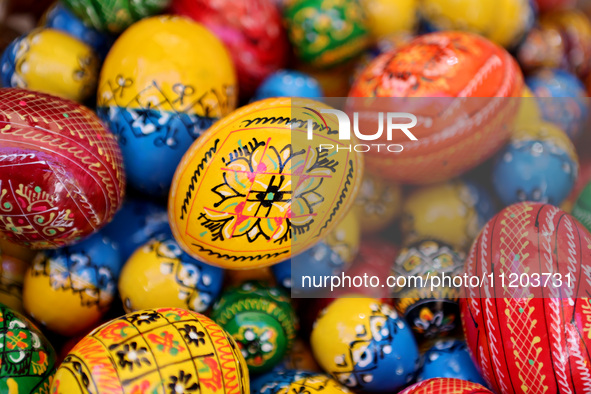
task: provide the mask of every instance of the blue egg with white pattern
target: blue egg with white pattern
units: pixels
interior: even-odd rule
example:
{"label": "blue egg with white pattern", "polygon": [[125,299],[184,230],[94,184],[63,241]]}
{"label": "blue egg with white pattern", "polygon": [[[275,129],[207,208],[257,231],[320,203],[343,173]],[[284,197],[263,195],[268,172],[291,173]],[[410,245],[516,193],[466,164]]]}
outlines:
{"label": "blue egg with white pattern", "polygon": [[107,124],[118,140],[122,152],[128,184],[135,189],[151,196],[162,197],[167,195],[176,169],[184,154],[194,141],[218,119],[203,117],[182,112],[162,111],[154,109],[146,109],[110,106],[97,108],[97,113],[101,120]]}
{"label": "blue egg with white pattern", "polygon": [[558,206],[567,198],[574,186],[579,170],[579,166],[574,147],[566,135],[554,125],[547,123],[537,123],[528,126],[529,131],[513,138],[506,147],[499,152],[492,171],[492,181],[496,194],[505,206],[524,201],[533,201],[547,203]]}
{"label": "blue egg with white pattern", "polygon": [[291,289],[292,285],[291,263],[292,265],[291,259],[286,259],[288,260],[283,261],[272,266],[271,269],[277,283],[287,289]]}
{"label": "blue egg with white pattern", "polygon": [[56,2],[46,13],[44,21],[44,26],[50,28],[62,31],[87,44],[94,49],[101,59],[105,57],[110,47],[114,41],[113,37],[105,33],[99,31],[86,24],[76,16],[60,2]]}
{"label": "blue egg with white pattern", "polygon": [[252,100],[261,100],[266,98],[279,97],[293,97],[316,98],[323,97],[323,92],[317,80],[314,78],[302,72],[290,70],[279,70],[266,78],[259,86]]}
{"label": "blue egg with white pattern", "polygon": [[421,360],[421,365],[417,377],[417,381],[421,381],[433,378],[455,378],[473,382],[482,385],[486,387],[487,385],[484,379],[478,371],[469,353],[466,342],[458,340],[440,340],[434,344],[431,348],[426,351]]}
{"label": "blue egg with white pattern", "polygon": [[570,139],[574,141],[582,134],[585,129],[589,114],[589,104],[585,87],[581,81],[574,75],[566,71],[557,69],[544,69],[529,77],[525,81],[527,85],[537,98],[543,119],[558,125],[567,134]]}
{"label": "blue egg with white pattern", "polygon": [[137,248],[144,244],[153,237],[159,234],[171,234],[168,218],[168,214],[166,208],[150,201],[134,198],[129,198],[125,200],[120,209],[115,215],[110,223],[105,226],[101,231],[104,235],[118,242],[120,255],[122,261],[127,261]]}

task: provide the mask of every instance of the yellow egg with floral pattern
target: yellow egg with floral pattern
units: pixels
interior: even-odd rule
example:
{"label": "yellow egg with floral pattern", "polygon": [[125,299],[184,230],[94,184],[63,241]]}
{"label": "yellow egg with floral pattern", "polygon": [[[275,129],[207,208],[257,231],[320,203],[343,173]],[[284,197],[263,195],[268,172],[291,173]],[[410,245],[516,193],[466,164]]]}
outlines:
{"label": "yellow egg with floral pattern", "polygon": [[322,103],[307,99],[274,98],[255,102],[232,113],[215,124],[193,144],[183,158],[175,174],[169,200],[169,217],[173,233],[182,248],[193,256],[213,265],[233,269],[247,269],[272,265],[304,250],[320,240],[334,228],[352,206],[359,187],[363,169],[363,155],[353,150],[335,149],[354,142],[337,140],[338,126],[336,117],[320,116],[321,109],[331,109]]}

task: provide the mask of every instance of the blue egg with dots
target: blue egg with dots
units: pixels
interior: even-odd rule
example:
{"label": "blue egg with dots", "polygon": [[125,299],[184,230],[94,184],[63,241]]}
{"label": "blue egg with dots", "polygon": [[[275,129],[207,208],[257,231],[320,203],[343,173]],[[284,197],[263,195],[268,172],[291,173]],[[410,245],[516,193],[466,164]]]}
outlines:
{"label": "blue egg with dots", "polygon": [[252,100],[261,100],[266,98],[279,97],[294,97],[319,98],[323,96],[323,92],[317,80],[314,78],[302,72],[290,70],[279,70],[266,78],[258,88]]}
{"label": "blue egg with dots", "polygon": [[291,259],[286,259],[288,260],[283,261],[272,266],[271,269],[277,283],[287,289],[291,289],[292,285],[292,268],[291,270],[292,263]]}
{"label": "blue egg with dots", "polygon": [[465,342],[458,340],[439,340],[423,354],[421,361],[421,365],[417,377],[417,381],[427,380],[433,378],[453,378],[465,380],[480,384],[486,387],[487,385],[484,379],[478,371],[471,357]]}
{"label": "blue egg with dots", "polygon": [[573,144],[564,133],[554,125],[546,122],[539,122],[527,126],[523,126],[513,137],[507,146],[499,152],[492,171],[492,181],[496,194],[505,206],[524,201],[534,201],[548,203],[559,206],[570,193],[576,181],[579,169],[578,161]]}

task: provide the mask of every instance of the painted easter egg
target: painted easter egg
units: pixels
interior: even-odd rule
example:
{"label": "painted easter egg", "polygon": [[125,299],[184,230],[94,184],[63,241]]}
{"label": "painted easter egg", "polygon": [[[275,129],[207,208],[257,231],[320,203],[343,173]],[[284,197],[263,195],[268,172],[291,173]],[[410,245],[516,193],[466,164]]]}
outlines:
{"label": "painted easter egg", "polygon": [[581,223],[591,232],[591,183],[588,183],[587,185],[579,195],[577,200],[573,207],[572,214],[577,220]]}
{"label": "painted easter egg", "polygon": [[61,0],[72,12],[86,23],[95,28],[102,31],[108,31],[112,33],[120,33],[135,22],[147,17],[158,14],[169,6],[171,0],[101,0],[97,1],[93,0]]}
{"label": "painted easter egg", "polygon": [[[522,90],[522,75],[516,62],[507,51],[482,37],[464,32],[441,32],[422,35],[409,43],[379,56],[369,64],[354,83],[349,95],[349,109],[353,111],[375,111],[383,108],[387,111],[408,112],[416,116],[418,122],[410,130],[416,140],[410,140],[406,133],[384,133],[375,142],[402,145],[403,152],[393,153],[384,149],[376,150],[366,157],[368,171],[393,181],[421,184],[447,180],[474,167],[493,155],[509,138],[512,122],[519,106],[512,97],[520,97]],[[359,121],[359,129],[375,130],[375,120]],[[382,100],[367,101],[366,97],[382,97]],[[457,97],[463,98],[462,104],[458,105]]]}
{"label": "painted easter egg", "polygon": [[118,287],[125,311],[129,313],[134,311],[165,306],[176,307],[199,312],[205,312],[213,303],[221,291],[223,279],[223,270],[206,264],[191,257],[181,249],[171,235],[163,235],[153,238],[134,253],[124,265],[121,271]]}
{"label": "painted easter egg", "polygon": [[367,16],[367,25],[370,32],[374,39],[378,40],[398,33],[415,31],[418,19],[418,12],[419,0],[402,0],[398,1],[384,0],[360,0]]}
{"label": "painted easter egg", "polygon": [[203,24],[215,34],[227,47],[235,64],[241,97],[249,98],[262,81],[272,73],[286,66],[290,52],[289,44],[280,13],[276,5],[270,0],[219,0],[214,2],[206,0],[173,0],[171,10],[176,14],[183,15]]}
{"label": "painted easter egg", "polygon": [[537,122],[533,121],[528,125],[523,125],[515,130],[508,145],[500,151],[492,172],[492,180],[495,191],[505,206],[522,201],[536,201],[548,203],[559,206],[570,193],[578,176],[579,168],[578,160],[574,146],[565,133],[553,124],[541,121]]}
{"label": "painted easter egg", "polygon": [[323,97],[324,95],[319,83],[314,77],[298,71],[292,70],[280,70],[271,74],[266,78],[263,81],[257,89],[252,100],[258,100],[275,97],[296,97],[319,98]]}
{"label": "painted easter egg", "polygon": [[399,216],[402,210],[402,190],[400,185],[383,180],[371,174],[366,173],[363,178],[358,196],[355,201],[354,209],[361,220],[359,221],[362,233],[374,233],[385,228]]}
{"label": "painted easter egg", "polygon": [[312,372],[304,370],[293,369],[289,370],[274,371],[264,375],[259,376],[252,381],[252,394],[277,394],[300,393],[314,394],[318,393],[327,394],[353,393],[348,389],[329,376],[324,374]]}
{"label": "painted easter egg", "polygon": [[95,329],[75,346],[58,369],[53,382],[51,392],[59,394],[118,392],[128,394],[143,392],[155,392],[219,394],[249,394],[249,380],[246,364],[233,339],[220,327],[207,317],[198,313],[176,308],[160,308],[139,311],[117,318]]}
{"label": "painted easter egg", "polygon": [[478,371],[470,355],[465,341],[457,340],[439,340],[431,348],[426,351],[422,357],[421,367],[417,376],[417,381],[422,381],[434,378],[452,378],[465,380],[485,386],[486,383]]}
{"label": "painted easter egg", "polygon": [[2,343],[0,350],[0,358],[2,362],[2,367],[0,371],[0,391],[9,394],[37,394],[48,393],[56,370],[56,354],[51,344],[37,327],[23,315],[3,305],[0,305],[0,336]]}
{"label": "painted easter egg", "polygon": [[427,380],[415,384],[400,392],[399,394],[476,394],[474,393],[483,394],[494,394],[492,392],[482,385],[461,379],[449,378],[435,378]]}
{"label": "painted easter egg", "polygon": [[99,31],[84,22],[76,16],[60,2],[56,2],[45,14],[40,23],[45,27],[62,31],[83,42],[93,48],[96,54],[103,58],[107,53],[112,43],[112,38],[107,34]]}
{"label": "painted easter egg", "polygon": [[126,262],[138,248],[146,243],[152,238],[157,235],[165,233],[170,233],[170,227],[168,223],[168,214],[165,207],[150,201],[136,198],[127,198],[123,203],[120,210],[116,213],[111,222],[102,229],[101,233],[111,239],[117,241],[122,262]]}
{"label": "painted easter egg", "polygon": [[317,67],[328,67],[337,65],[356,56],[366,48],[370,40],[367,27],[367,20],[364,9],[358,0],[327,1],[319,0],[296,0],[288,3],[284,15],[288,29],[289,37],[297,55],[304,62]]}
{"label": "painted easter egg", "polygon": [[[360,222],[355,211],[351,209],[338,225],[322,240],[303,252],[293,257],[289,261],[280,263],[282,265],[290,264],[291,268],[290,272],[292,295],[312,294],[319,291],[324,293],[328,290],[323,284],[323,277],[330,275],[340,275],[350,267],[359,250],[360,236]],[[277,277],[280,282],[285,282],[286,277]],[[276,272],[275,265],[271,268]]]}
{"label": "painted easter egg", "polygon": [[[326,148],[325,141],[338,146],[344,143],[333,138],[337,125],[335,117],[328,118],[316,117],[317,111],[330,108],[324,104],[306,99],[275,98],[258,101],[241,108],[216,123],[186,153],[175,174],[169,200],[169,215],[172,231],[180,246],[190,254],[208,263],[226,268],[247,269],[271,265],[301,252],[320,240],[334,228],[350,208],[356,196],[363,170],[363,157],[361,153]],[[308,119],[312,124],[312,140],[308,140]]]}
{"label": "painted easter egg", "polygon": [[0,76],[3,87],[11,87],[24,88],[54,95],[75,101],[82,102],[91,96],[96,88],[99,69],[98,59],[92,48],[83,42],[63,32],[53,29],[41,28],[33,31],[13,41],[6,49],[0,59]]}
{"label": "painted easter egg", "polygon": [[418,365],[419,354],[412,332],[398,314],[386,304],[382,304],[378,300],[369,298],[340,298],[331,303],[316,320],[311,337],[312,350],[320,366],[342,384],[351,389],[367,392],[393,392],[409,383],[413,378]]}
{"label": "painted easter egg", "polygon": [[236,342],[239,350],[245,359],[250,373],[257,373],[269,371],[279,363],[290,349],[294,341],[298,325],[296,316],[288,295],[281,288],[271,287],[262,282],[254,281],[244,282],[239,286],[230,288],[224,291],[214,306],[210,317],[230,334]]}
{"label": "painted easter egg", "polygon": [[510,47],[517,43],[522,36],[534,25],[534,12],[529,0],[504,0],[500,2],[491,0],[425,0],[421,5],[421,13],[431,27],[437,30],[462,30],[480,34],[500,45],[506,47]]}
{"label": "painted easter egg", "polygon": [[[419,342],[452,334],[460,327],[459,308],[458,298],[461,292],[456,287],[444,285],[433,287],[427,278],[444,275],[454,277],[463,273],[465,254],[444,243],[434,240],[422,240],[402,249],[392,265],[391,275],[397,278],[397,286],[392,289],[392,295],[395,307],[404,318],[415,334]],[[425,279],[422,286],[411,279],[418,277]],[[408,282],[400,282],[400,277],[406,278]]]}
{"label": "painted easter egg", "polygon": [[52,331],[67,336],[82,333],[95,325],[109,308],[116,294],[118,278],[122,263],[116,245],[99,232],[85,240],[72,246],[40,253],[35,259],[26,274],[23,289],[23,301],[26,312],[43,326]]}
{"label": "painted easter egg", "polygon": [[236,82],[232,62],[222,43],[202,25],[182,17],[161,16],[146,19],[133,25],[120,36],[108,54],[101,72],[97,100],[97,113],[117,137],[122,151],[126,171],[130,185],[143,192],[155,196],[163,196],[167,194],[176,168],[185,152],[196,138],[216,120],[234,109],[236,105]]}
{"label": "painted easter egg", "polygon": [[8,307],[17,312],[24,313],[22,296],[23,286],[25,275],[30,264],[16,258],[0,252],[0,303]]}
{"label": "painted easter egg", "polygon": [[568,136],[573,141],[579,138],[585,128],[589,112],[588,107],[588,102],[586,90],[582,82],[575,76],[563,70],[558,70],[544,69],[526,79],[526,83],[536,96],[544,119],[550,122],[557,124]]}
{"label": "painted easter egg", "polygon": [[466,262],[467,277],[491,273],[488,279],[479,287],[468,286],[460,302],[464,332],[474,361],[492,390],[496,392],[573,392],[586,384],[591,362],[587,350],[591,344],[588,335],[579,335],[587,330],[587,322],[590,318],[588,292],[589,286],[583,278],[591,263],[591,234],[573,217],[556,207],[548,204],[525,202],[512,205],[504,209],[487,223],[474,243]]}
{"label": "painted easter egg", "polygon": [[18,244],[34,249],[56,248],[76,242],[109,222],[121,204],[125,188],[125,179],[120,150],[115,140],[90,110],[75,103],[45,94],[17,89],[0,89],[0,121],[3,125],[0,131],[2,142],[0,146],[0,236]]}
{"label": "painted easter egg", "polygon": [[559,31],[561,35],[561,40],[564,44],[564,49],[560,65],[560,68],[567,70],[582,78],[586,77],[591,69],[589,64],[591,60],[591,22],[588,16],[580,10],[570,9],[572,10],[559,10],[548,13],[545,13],[540,16],[539,25],[544,29],[550,29]]}
{"label": "painted easter egg", "polygon": [[482,227],[495,213],[495,205],[488,191],[476,183],[466,180],[456,180],[446,183],[420,187],[409,194],[405,200],[402,210],[401,226],[405,245],[424,238],[433,238],[441,241],[463,250],[467,250]]}

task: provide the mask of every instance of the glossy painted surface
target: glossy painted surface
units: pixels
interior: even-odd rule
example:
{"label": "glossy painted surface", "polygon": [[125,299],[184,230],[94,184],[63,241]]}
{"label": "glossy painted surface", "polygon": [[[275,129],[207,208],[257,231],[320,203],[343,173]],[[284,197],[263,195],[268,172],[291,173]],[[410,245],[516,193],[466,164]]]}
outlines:
{"label": "glossy painted surface", "polygon": [[244,282],[239,286],[230,288],[224,291],[212,311],[211,318],[223,328],[233,337],[246,361],[250,373],[259,373],[269,371],[279,363],[290,349],[293,344],[298,326],[296,316],[287,294],[281,288],[271,287],[262,282]]}
{"label": "glossy painted surface", "polygon": [[489,0],[428,0],[422,3],[421,13],[425,18],[432,28],[439,30],[463,30],[483,35],[494,42],[505,47],[511,47],[519,41],[522,37],[534,24],[534,12],[529,0],[503,0],[499,1]]}
{"label": "glossy painted surface", "polygon": [[405,244],[424,238],[433,238],[449,244],[462,250],[469,248],[473,240],[486,222],[495,212],[494,202],[487,191],[475,183],[464,180],[457,180],[449,182],[430,186],[425,186],[415,190],[406,197],[403,207],[401,226]]}
{"label": "glossy painted surface", "polygon": [[[275,122],[276,117],[304,119],[305,107],[328,108],[323,104],[305,99],[278,98],[258,101],[243,107],[226,117],[209,129],[186,153],[175,174],[169,200],[169,217],[174,236],[184,250],[203,261],[225,268],[246,269],[272,265],[304,250],[328,233],[344,216],[352,204],[358,189],[363,166],[361,154],[341,150],[325,160],[326,148],[320,156],[317,144],[330,139],[326,127],[315,129],[312,142],[307,140],[307,126]],[[336,116],[324,120],[331,129],[336,128]],[[297,195],[291,197],[292,184],[299,185]]]}
{"label": "glossy painted surface", "polygon": [[117,318],[95,329],[75,346],[56,372],[51,392],[55,394],[96,393],[116,392],[125,394],[163,392],[198,392],[204,394],[249,394],[249,379],[245,362],[231,337],[220,327],[207,317],[198,313],[175,308],[161,308],[140,311]]}
{"label": "glossy painted surface", "polygon": [[505,206],[522,201],[535,201],[544,202],[559,206],[570,193],[578,176],[579,168],[578,160],[574,146],[565,133],[552,123],[531,121],[529,125],[522,125],[513,133],[509,144],[500,151],[492,172],[492,183],[497,194]]}
{"label": "glossy painted surface", "polygon": [[26,274],[23,289],[23,301],[26,312],[49,330],[67,336],[78,334],[94,327],[109,307],[117,292],[117,281],[122,265],[116,243],[98,233],[75,245],[55,250],[39,253]]}
{"label": "glossy painted surface", "polygon": [[29,264],[16,258],[0,252],[0,303],[8,307],[17,312],[24,313],[22,295],[24,279]]}
{"label": "glossy painted surface", "polygon": [[393,392],[410,382],[413,378],[418,365],[419,352],[411,330],[393,309],[375,299],[365,298],[342,298],[334,301],[324,310],[317,319],[311,335],[311,343],[314,354],[321,367],[338,381],[351,389],[364,391]]}
{"label": "glossy painted surface", "polygon": [[358,1],[352,0],[325,1],[321,0],[295,0],[289,2],[284,11],[284,17],[287,24],[289,36],[296,53],[303,62],[311,64],[317,67],[325,67],[334,66],[347,60],[362,52],[369,43],[369,36],[367,28],[367,19],[363,8]]}
{"label": "glossy painted surface", "polygon": [[320,98],[325,96],[317,80],[309,75],[298,71],[290,70],[279,70],[266,77],[256,91],[253,100],[259,100],[274,97],[297,97]]}
{"label": "glossy painted surface", "polygon": [[477,394],[492,394],[492,392],[479,384],[459,379],[447,378],[434,378],[417,383],[400,392],[399,394]]}
{"label": "glossy painted surface", "polygon": [[[390,142],[386,140],[385,134],[375,142],[404,145],[403,154],[393,154],[383,150],[367,156],[368,171],[394,181],[421,184],[447,180],[474,167],[493,155],[509,138],[511,123],[518,107],[514,100],[506,97],[520,97],[523,85],[521,72],[510,54],[502,48],[477,35],[459,32],[442,32],[422,35],[409,43],[379,56],[364,70],[354,83],[348,96],[353,97],[415,98],[411,100],[389,101],[390,108],[395,104],[397,111],[410,112],[423,119],[411,130],[418,140],[411,142],[404,133],[394,133]],[[468,97],[463,105],[452,105],[456,96]]]}
{"label": "glossy painted surface", "polygon": [[374,39],[381,39],[397,33],[414,31],[418,20],[418,12],[419,0],[399,0],[395,1],[389,0],[360,0],[367,16],[367,25],[370,32]]}
{"label": "glossy painted surface", "polygon": [[4,125],[1,131],[0,162],[0,235],[15,243],[34,249],[54,248],[74,243],[105,225],[110,221],[122,202],[125,186],[125,178],[120,150],[113,136],[101,124],[98,119],[90,110],[75,103],[44,94],[18,89],[1,89],[0,94],[0,120]]}
{"label": "glossy painted surface", "polygon": [[319,393],[329,394],[352,393],[351,391],[327,375],[303,370],[291,369],[293,370],[276,371],[260,376],[253,380],[252,385],[252,394],[277,394],[300,393],[314,394]]}
{"label": "glossy painted surface", "polygon": [[544,119],[548,121],[556,124],[568,135],[571,140],[576,141],[586,128],[586,123],[589,113],[588,107],[589,103],[585,87],[581,81],[574,75],[562,70],[557,70],[545,69],[525,79],[527,85],[538,98],[538,102]]}
{"label": "glossy painted surface", "polygon": [[124,265],[121,274],[118,287],[123,305],[127,312],[166,306],[181,308],[198,312],[205,312],[213,303],[221,291],[223,279],[223,270],[206,264],[191,257],[181,249],[171,235],[163,235],[153,238],[144,245],[140,246]]}
{"label": "glossy painted surface", "polygon": [[52,346],[42,333],[38,330],[36,326],[24,316],[3,305],[0,305],[0,337],[3,345],[0,349],[0,357],[2,361],[2,367],[0,371],[0,391],[9,394],[34,394],[49,393],[50,386],[56,369],[56,355]]}
{"label": "glossy painted surface", "polygon": [[135,22],[139,20],[159,13],[165,10],[172,0],[67,0],[62,0],[65,5],[76,15],[89,25],[101,31],[108,31],[112,33],[120,33]]}
{"label": "glossy painted surface", "polygon": [[442,340],[435,343],[422,357],[422,362],[421,367],[417,376],[417,381],[422,381],[434,378],[452,378],[465,380],[485,386],[486,383],[478,371],[470,355],[465,341],[457,340]]}
{"label": "glossy painted surface", "polygon": [[[423,287],[414,284],[401,288],[392,288],[393,301],[396,308],[406,321],[415,334],[419,342],[452,334],[460,327],[459,307],[458,300],[460,293],[458,289],[450,286],[439,286],[434,289],[427,285]],[[433,240],[423,240],[406,247],[402,248],[392,267],[391,275],[396,277],[409,276],[426,278],[441,275],[454,276],[463,274],[465,254],[442,242]]]}
{"label": "glossy painted surface", "polygon": [[82,102],[92,95],[96,87],[99,70],[99,64],[97,56],[89,45],[59,30],[44,28],[39,28],[13,41],[5,50],[0,60],[1,68],[0,74],[3,87],[12,87],[25,88],[54,95],[75,101]]}
{"label": "glossy painted surface", "polygon": [[83,42],[93,48],[96,54],[103,58],[107,53],[112,43],[112,37],[105,33],[99,31],[85,23],[77,17],[67,8],[60,2],[56,2],[46,13],[42,19],[42,25],[46,27],[62,31]]}
{"label": "glossy painted surface", "polygon": [[363,179],[359,193],[355,201],[354,209],[360,219],[359,223],[363,233],[374,233],[385,228],[391,223],[400,215],[402,208],[402,190],[400,185],[383,180],[371,174],[365,173]]}
{"label": "glossy painted surface", "polygon": [[186,16],[207,26],[229,49],[237,71],[240,95],[245,98],[251,97],[255,90],[264,79],[272,73],[287,65],[290,50],[289,44],[278,7],[270,0],[220,0],[216,1],[202,0],[173,0],[171,9],[174,13]]}
{"label": "glossy painted surface", "polygon": [[587,350],[591,344],[589,336],[580,334],[588,331],[587,323],[591,318],[589,299],[582,295],[587,293],[585,281],[579,279],[591,264],[591,234],[571,216],[552,205],[528,202],[516,204],[506,208],[488,222],[475,242],[466,262],[466,275],[473,275],[477,272],[492,272],[497,279],[500,273],[527,273],[531,278],[533,274],[557,273],[574,275],[571,284],[560,285],[557,279],[543,288],[504,287],[498,288],[499,280],[495,279],[494,294],[491,287],[467,289],[466,296],[460,302],[464,331],[469,348],[483,376],[493,390],[497,392],[571,392],[585,385],[588,379],[591,362]]}
{"label": "glossy painted surface", "polygon": [[573,208],[572,215],[581,223],[591,232],[591,183],[589,183],[583,190],[580,194]]}
{"label": "glossy painted surface", "polygon": [[141,246],[150,240],[154,236],[165,233],[170,233],[170,227],[168,223],[168,215],[165,207],[150,201],[136,198],[127,198],[123,203],[120,210],[116,213],[110,223],[101,230],[102,234],[109,238],[117,241],[122,262],[126,262],[133,253]]}
{"label": "glossy painted surface", "polygon": [[123,33],[114,44],[105,61],[101,74],[97,99],[98,114],[118,138],[121,148],[130,185],[149,195],[162,196],[167,194],[175,170],[186,150],[214,121],[232,111],[236,105],[236,81],[233,64],[221,41],[203,26],[186,18],[164,16],[145,19],[135,24]]}

